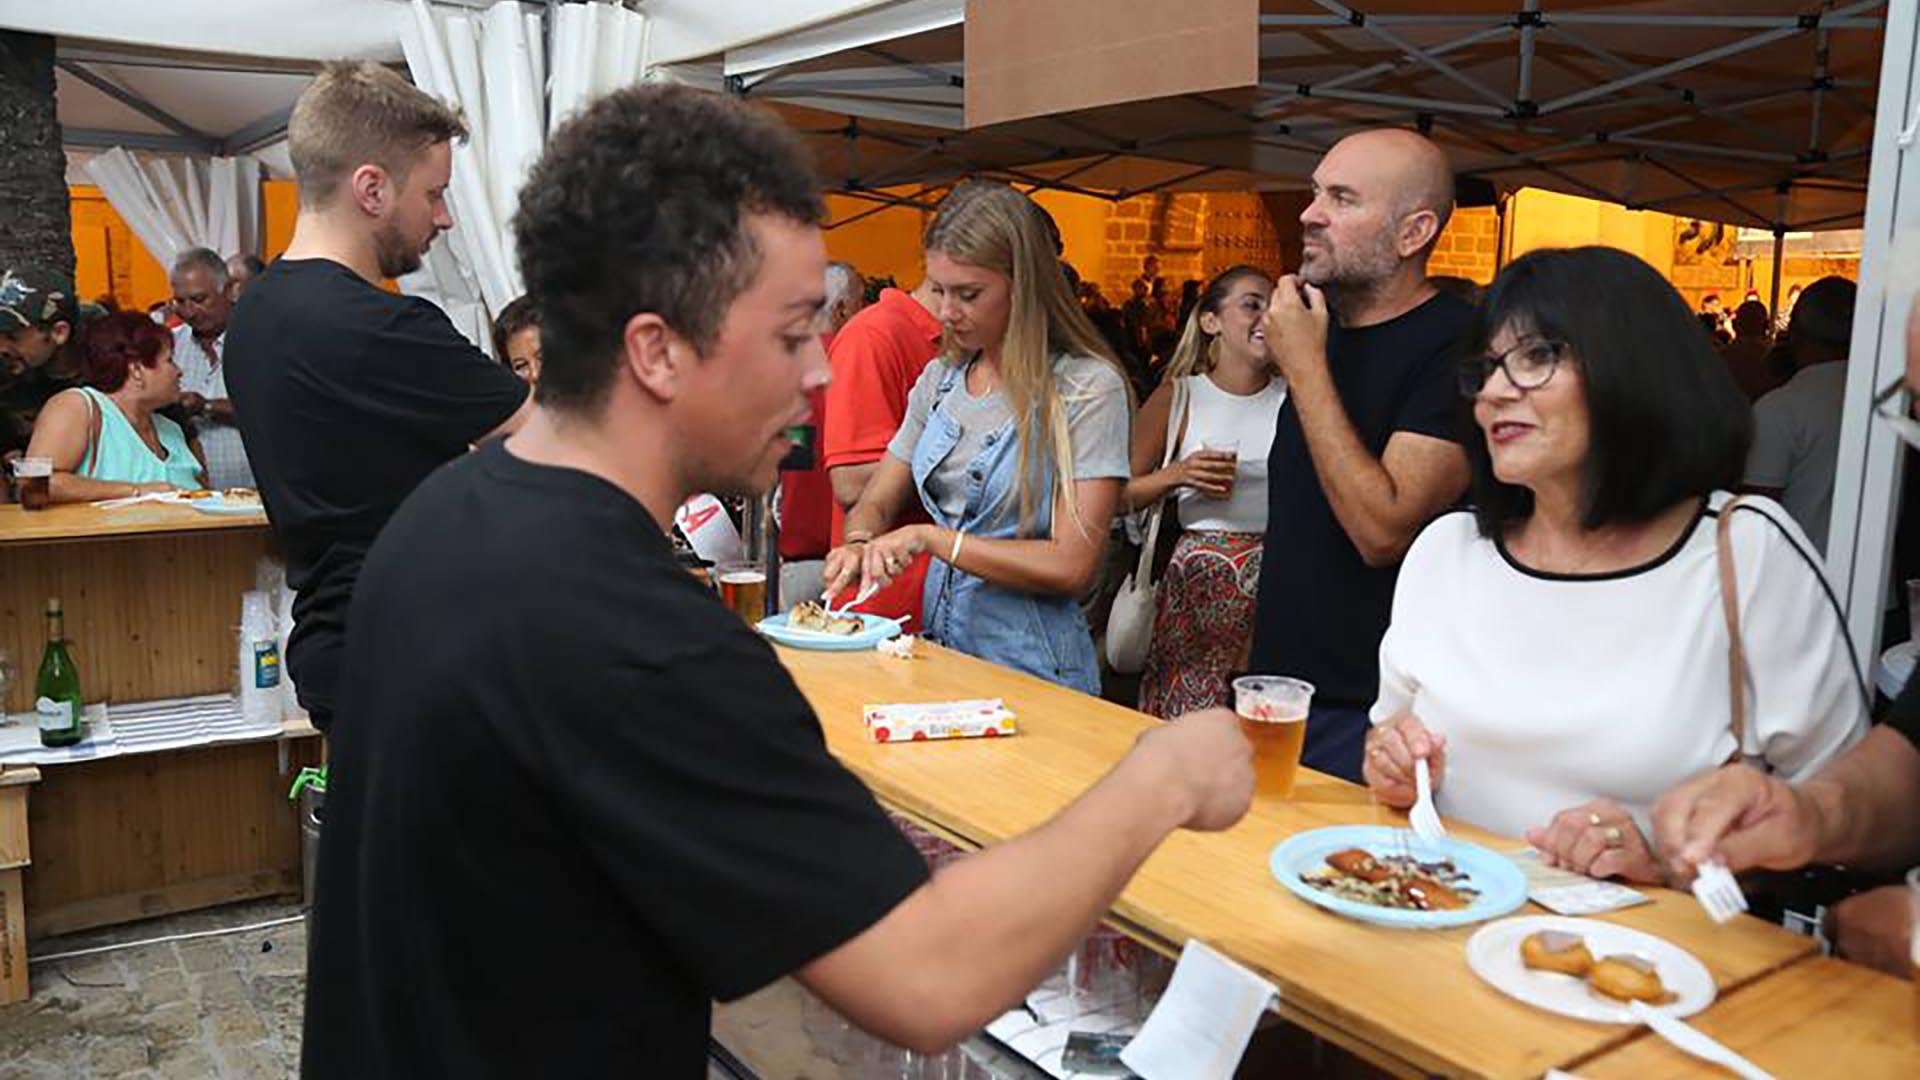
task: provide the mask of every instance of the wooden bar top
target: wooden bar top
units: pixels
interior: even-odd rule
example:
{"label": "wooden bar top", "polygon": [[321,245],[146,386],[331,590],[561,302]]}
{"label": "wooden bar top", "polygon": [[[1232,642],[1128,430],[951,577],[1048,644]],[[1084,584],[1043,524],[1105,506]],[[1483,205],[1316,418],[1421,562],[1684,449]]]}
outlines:
{"label": "wooden bar top", "polygon": [[[1843,1077],[1847,1080],[1912,1080],[1920,1071],[1920,987],[1869,969],[1823,956],[1801,962],[1724,998],[1688,1021],[1776,1077]],[[1661,1078],[1726,1077],[1732,1073],[1683,1053],[1650,1032],[1628,1045],[1582,1065],[1575,1071],[1586,1080],[1657,1080]]]}
{"label": "wooden bar top", "polygon": [[0,546],[108,539],[152,535],[235,530],[264,530],[269,522],[264,512],[246,515],[207,514],[182,505],[143,503],[106,511],[87,503],[55,505],[39,512],[27,512],[17,505],[0,505]]}
{"label": "wooden bar top", "polygon": [[[1445,931],[1399,931],[1370,926],[1323,911],[1287,893],[1268,873],[1267,858],[1274,845],[1297,832],[1339,824],[1405,825],[1405,816],[1377,805],[1364,788],[1304,770],[1292,800],[1260,799],[1233,830],[1210,834],[1176,832],[1143,866],[1113,908],[1119,923],[1166,949],[1198,937],[1272,980],[1280,988],[1283,1014],[1375,1060],[1430,1074],[1526,1077],[1601,1054],[1633,1039],[1634,1029],[1563,1019],[1505,997],[1472,974],[1463,949],[1474,928]],[[819,715],[830,748],[885,803],[976,846],[1001,841],[1040,825],[1099,779],[1154,720],[1139,713],[922,642],[918,658],[902,662],[870,652],[834,653],[779,649],[779,655]],[[1749,917],[1715,928],[1690,896],[1652,888],[1653,902],[1604,918],[1661,936],[1701,958],[1724,993],[1812,954],[1813,941]],[[867,742],[860,717],[864,705],[1000,697],[1017,714],[1021,732],[1014,737],[879,745]],[[1506,852],[1524,845],[1456,824],[1453,834]]]}

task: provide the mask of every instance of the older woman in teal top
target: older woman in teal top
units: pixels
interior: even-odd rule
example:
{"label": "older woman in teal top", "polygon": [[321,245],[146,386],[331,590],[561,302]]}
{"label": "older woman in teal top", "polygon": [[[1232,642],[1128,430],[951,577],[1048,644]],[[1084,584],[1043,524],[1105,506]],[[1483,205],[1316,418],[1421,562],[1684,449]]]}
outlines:
{"label": "older woman in teal top", "polygon": [[180,371],[172,359],[172,335],[142,315],[119,312],[87,327],[83,373],[87,385],[55,395],[42,409],[35,424],[28,456],[49,458],[53,461],[52,497],[55,502],[80,502],[204,486],[205,466],[196,440],[172,420],[155,412],[179,399]]}

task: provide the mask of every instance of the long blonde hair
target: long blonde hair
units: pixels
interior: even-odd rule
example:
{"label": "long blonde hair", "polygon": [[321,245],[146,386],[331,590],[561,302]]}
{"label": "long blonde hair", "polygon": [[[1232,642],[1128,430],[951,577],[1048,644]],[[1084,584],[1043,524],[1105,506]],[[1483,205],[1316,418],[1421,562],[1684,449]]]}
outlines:
{"label": "long blonde hair", "polygon": [[[1007,275],[1011,280],[1009,317],[1000,355],[1000,381],[1015,420],[1019,444],[1018,501],[1022,534],[1032,529],[1040,496],[1052,499],[1056,491],[1065,491],[1070,515],[1083,531],[1087,529],[1071,484],[1073,453],[1066,412],[1053,370],[1053,358],[1060,354],[1096,358],[1110,365],[1126,386],[1124,371],[1069,291],[1043,211],[1025,195],[1007,185],[988,181],[967,181],[956,188],[943,203],[925,233],[923,247],[962,262]],[[1055,477],[1053,490],[1036,492],[1039,463],[1051,460]],[[943,354],[951,362],[966,359],[950,341]]]}
{"label": "long blonde hair", "polygon": [[1236,284],[1246,277],[1257,277],[1272,286],[1276,279],[1266,271],[1248,264],[1238,264],[1220,272],[1208,283],[1190,313],[1181,337],[1167,365],[1164,378],[1171,379],[1210,372],[1217,364],[1218,337],[1205,331],[1201,325],[1202,313],[1218,316]]}

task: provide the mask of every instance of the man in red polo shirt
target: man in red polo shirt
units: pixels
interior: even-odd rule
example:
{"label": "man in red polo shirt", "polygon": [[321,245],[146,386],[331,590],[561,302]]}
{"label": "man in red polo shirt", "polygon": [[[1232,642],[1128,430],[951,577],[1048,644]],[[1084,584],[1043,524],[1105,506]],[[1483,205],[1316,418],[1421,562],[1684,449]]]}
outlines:
{"label": "man in red polo shirt", "polygon": [[[832,380],[827,390],[827,413],[822,451],[836,501],[831,523],[834,546],[844,543],[845,515],[857,502],[905,416],[909,394],[925,367],[939,352],[943,329],[934,312],[930,285],[925,280],[912,293],[890,288],[846,324],[829,348]],[[907,631],[918,633],[927,556],[922,554],[911,567],[859,609],[888,618],[908,617]],[[904,511],[894,526],[930,521],[917,502]]]}
{"label": "man in red polo shirt", "polygon": [[[779,499],[779,552],[782,561],[780,598],[784,608],[818,596],[823,582],[824,558],[838,537],[837,515],[842,513],[835,503],[821,449],[820,434],[828,407],[825,387],[808,392],[815,428],[814,467],[806,471],[782,472]],[[840,330],[865,306],[865,280],[853,266],[843,261],[828,262],[826,274],[826,305],[823,311],[822,346],[830,351]]]}

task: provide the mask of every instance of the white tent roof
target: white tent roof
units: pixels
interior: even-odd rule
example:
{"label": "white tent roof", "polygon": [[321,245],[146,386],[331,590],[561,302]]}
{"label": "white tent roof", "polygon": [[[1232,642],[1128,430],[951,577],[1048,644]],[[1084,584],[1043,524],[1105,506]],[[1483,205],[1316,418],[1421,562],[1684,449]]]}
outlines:
{"label": "white tent roof", "polygon": [[[1509,187],[1530,184],[1752,226],[1834,227],[1857,223],[1863,201],[1884,0],[1830,0],[1816,26],[1799,25],[1811,0],[1307,0],[1261,0],[1261,81],[1243,90],[1133,103],[967,131],[962,126],[965,0],[647,0],[648,58],[668,76],[806,110],[792,115],[813,133],[830,184],[868,188],[986,172],[1114,195],[1150,189],[1297,186],[1323,148],[1346,129],[1379,123],[1425,124],[1463,172]],[[394,59],[407,0],[258,0],[240,9],[222,0],[158,0],[142,7],[113,0],[0,0],[0,25],[59,35],[61,116],[72,149],[112,145],[201,153],[245,151],[278,139],[287,110],[319,59],[344,55]],[[1539,11],[1539,25],[1515,14],[1516,6]],[[436,0],[481,8],[491,0]],[[1515,111],[1520,101],[1536,103],[1538,115]]]}

